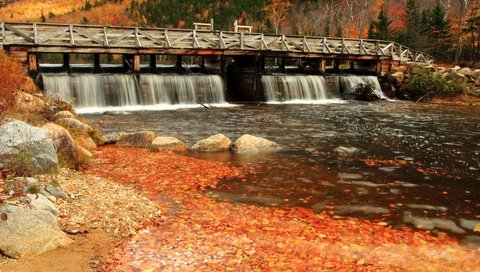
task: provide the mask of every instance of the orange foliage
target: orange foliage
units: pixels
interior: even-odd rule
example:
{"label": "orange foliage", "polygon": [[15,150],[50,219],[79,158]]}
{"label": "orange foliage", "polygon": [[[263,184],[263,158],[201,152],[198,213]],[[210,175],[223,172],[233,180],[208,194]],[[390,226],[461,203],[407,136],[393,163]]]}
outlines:
{"label": "orange foliage", "polygon": [[12,59],[4,52],[0,50],[0,111],[5,111],[12,107],[15,101],[16,93],[21,86],[25,81],[25,71],[23,66],[17,61]]}
{"label": "orange foliage", "polygon": [[222,201],[222,196],[213,190],[206,196],[205,190],[214,189],[221,178],[236,178],[232,182],[241,182],[245,177],[245,170],[226,164],[164,153],[154,153],[144,149],[107,147],[98,148],[98,162],[89,169],[89,173],[139,188],[161,206],[163,218],[158,226],[143,232],[116,253],[114,260],[107,260],[107,271],[143,271],[155,267],[160,271],[369,271],[422,271],[427,266],[433,271],[447,267],[452,271],[467,271],[480,266],[480,252],[470,251],[460,247],[455,239],[441,235],[434,237],[426,233],[405,228],[396,230],[388,227],[386,222],[374,222],[316,212],[304,208],[249,205]]}

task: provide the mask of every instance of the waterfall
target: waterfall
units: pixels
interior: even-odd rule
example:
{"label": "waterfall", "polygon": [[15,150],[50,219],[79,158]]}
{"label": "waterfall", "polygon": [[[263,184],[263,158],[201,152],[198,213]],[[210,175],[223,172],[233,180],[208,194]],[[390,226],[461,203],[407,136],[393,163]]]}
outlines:
{"label": "waterfall", "polygon": [[[327,85],[326,78],[322,76],[306,75],[264,75],[262,78],[262,82],[266,98],[268,102],[278,102],[283,101],[298,102],[303,101],[309,103],[309,102],[322,101],[337,98],[339,93],[331,89],[327,91]],[[330,86],[330,78],[328,84]]]}
{"label": "waterfall", "polygon": [[339,75],[320,76],[318,75],[265,75],[261,77],[266,99],[269,102],[312,103],[337,102],[340,97],[341,90],[349,90],[360,84],[371,84],[379,95],[383,98],[386,98],[382,91],[381,86],[376,76]]}
{"label": "waterfall", "polygon": [[376,92],[380,97],[385,98],[386,98],[382,91],[382,89],[377,77],[375,76],[365,76],[351,75],[347,75],[345,76],[341,76],[341,82],[343,91],[344,90],[351,90],[351,89],[359,84],[369,84],[373,86]]}
{"label": "waterfall", "polygon": [[196,106],[200,103],[205,104],[225,104],[224,87],[221,77],[214,75],[167,75],[145,74],[140,75],[137,81],[137,76],[129,74],[50,74],[46,73],[41,75],[45,92],[47,96],[64,100],[72,104],[77,111],[82,112],[114,110],[129,110],[162,109],[171,106],[185,105]]}

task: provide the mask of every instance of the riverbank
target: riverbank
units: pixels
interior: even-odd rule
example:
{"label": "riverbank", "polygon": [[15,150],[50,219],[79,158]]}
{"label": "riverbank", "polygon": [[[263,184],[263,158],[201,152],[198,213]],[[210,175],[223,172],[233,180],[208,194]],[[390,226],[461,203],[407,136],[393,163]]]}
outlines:
{"label": "riverbank", "polygon": [[158,205],[143,196],[136,188],[120,185],[111,181],[82,173],[65,169],[61,169],[57,175],[38,176],[37,179],[47,183],[55,183],[70,196],[66,200],[58,199],[56,204],[61,213],[58,220],[60,228],[67,233],[74,242],[65,247],[61,247],[37,256],[17,260],[0,257],[0,271],[99,271],[105,264],[105,260],[111,259],[114,253],[114,248],[132,236],[147,225],[155,223],[161,214]]}

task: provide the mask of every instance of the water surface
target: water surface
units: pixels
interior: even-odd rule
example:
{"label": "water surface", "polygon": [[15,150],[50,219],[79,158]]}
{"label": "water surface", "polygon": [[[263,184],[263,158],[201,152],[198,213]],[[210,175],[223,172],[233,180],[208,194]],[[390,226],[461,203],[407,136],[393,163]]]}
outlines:
{"label": "water surface", "polygon": [[237,165],[252,167],[257,170],[244,180],[225,180],[214,190],[204,192],[211,197],[256,205],[287,205],[307,207],[316,211],[383,221],[395,227],[410,226],[432,231],[432,233],[445,232],[471,242],[480,240],[473,230],[480,220],[480,110],[475,106],[456,107],[384,101],[373,103],[350,102],[339,104],[286,105],[282,104],[204,109],[200,108],[142,112],[120,112],[116,114],[85,115],[96,122],[102,119],[105,123],[103,132],[153,130],[159,135],[173,136],[185,141],[190,145],[201,139],[217,133],[222,133],[234,140],[243,134],[248,133],[275,141],[285,147],[284,151],[278,153],[243,155],[225,153],[215,154],[189,154],[200,158],[232,162]]}

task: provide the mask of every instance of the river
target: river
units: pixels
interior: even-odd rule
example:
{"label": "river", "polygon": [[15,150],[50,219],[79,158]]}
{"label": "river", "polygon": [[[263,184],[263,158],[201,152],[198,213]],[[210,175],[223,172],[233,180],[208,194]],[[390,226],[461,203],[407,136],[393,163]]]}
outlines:
{"label": "river", "polygon": [[353,102],[318,104],[275,104],[245,105],[212,109],[196,108],[156,111],[117,112],[102,114],[89,114],[84,116],[96,123],[103,120],[102,132],[153,130],[159,135],[178,137],[192,146],[196,141],[221,132],[233,140],[246,133],[267,138],[285,147],[283,151],[276,153],[244,155],[226,153],[208,154],[190,153],[187,155],[209,160],[226,161],[257,170],[240,183],[235,180],[223,180],[217,188],[204,192],[209,196],[225,200],[260,205],[280,206],[285,205],[306,207],[313,210],[368,219],[382,220],[397,228],[407,226],[428,230],[434,234],[441,231],[472,243],[480,244],[480,236],[472,231],[480,221],[480,111],[477,106],[447,107],[439,105],[382,101],[373,103]]}

